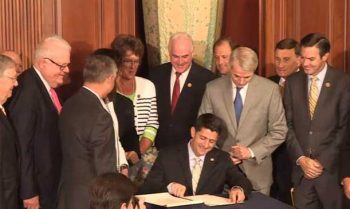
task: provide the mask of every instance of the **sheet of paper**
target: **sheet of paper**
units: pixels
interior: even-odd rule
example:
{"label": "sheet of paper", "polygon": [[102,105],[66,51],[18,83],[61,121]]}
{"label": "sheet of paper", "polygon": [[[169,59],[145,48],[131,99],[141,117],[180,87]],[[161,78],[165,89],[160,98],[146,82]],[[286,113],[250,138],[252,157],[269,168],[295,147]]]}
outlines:
{"label": "sheet of paper", "polygon": [[161,206],[169,207],[173,207],[185,205],[189,205],[200,204],[204,202],[200,200],[189,199],[187,198],[182,198],[176,197],[167,193],[154,193],[156,194],[137,195],[137,197],[139,197],[144,198],[146,203],[148,203]]}
{"label": "sheet of paper", "polygon": [[198,201],[200,201],[204,202],[205,205],[210,206],[216,206],[225,205],[234,204],[227,198],[225,198],[217,196],[205,194],[204,195],[188,196],[186,198]]}

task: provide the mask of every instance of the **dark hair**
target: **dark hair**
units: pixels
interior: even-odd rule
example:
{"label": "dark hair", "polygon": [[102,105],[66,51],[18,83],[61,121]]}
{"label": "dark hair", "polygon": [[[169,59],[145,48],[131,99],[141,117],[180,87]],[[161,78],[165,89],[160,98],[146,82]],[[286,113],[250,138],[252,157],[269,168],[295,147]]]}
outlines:
{"label": "dark hair", "polygon": [[301,40],[301,46],[304,47],[310,47],[315,46],[319,49],[320,55],[320,57],[323,57],[326,53],[330,52],[330,48],[331,48],[329,40],[323,35],[318,33],[311,33],[307,35]]}
{"label": "dark hair", "polygon": [[298,56],[300,56],[300,47],[299,43],[296,40],[288,38],[287,39],[283,39],[278,42],[275,47],[275,51],[277,49],[294,49],[295,54]]}
{"label": "dark hair", "polygon": [[83,71],[83,78],[84,82],[100,83],[104,81],[109,76],[116,73],[117,69],[115,62],[110,58],[106,56],[100,55],[91,55],[87,58]]}
{"label": "dark hair", "polygon": [[230,37],[227,36],[223,37],[222,37],[215,41],[213,48],[214,51],[216,47],[224,43],[225,42],[227,42],[229,45],[232,51],[236,48],[240,46],[239,45],[233,41]]}
{"label": "dark hair", "polygon": [[142,60],[144,53],[144,46],[140,39],[137,38],[131,35],[127,35],[123,34],[122,35],[118,35],[113,41],[111,44],[111,48],[115,51],[116,59],[117,66],[120,66],[122,63],[122,59],[127,55],[125,54],[129,51],[133,52],[136,56],[138,56],[140,60]]}
{"label": "dark hair", "polygon": [[107,173],[99,176],[95,178],[91,187],[90,188],[90,209],[119,209],[124,202],[127,206],[129,204],[130,200],[132,200],[135,193],[136,189],[135,185],[125,176],[119,173]]}
{"label": "dark hair", "polygon": [[91,54],[96,55],[101,55],[106,56],[114,60],[116,64],[116,62],[117,58],[116,53],[113,49],[109,48],[100,48],[98,49],[97,49]]}
{"label": "dark hair", "polygon": [[209,113],[206,113],[199,116],[196,121],[194,127],[196,131],[197,132],[204,128],[208,129],[212,131],[217,132],[218,136],[223,137],[222,135],[226,134],[227,130],[226,129],[226,125],[224,121],[220,118],[213,114]]}

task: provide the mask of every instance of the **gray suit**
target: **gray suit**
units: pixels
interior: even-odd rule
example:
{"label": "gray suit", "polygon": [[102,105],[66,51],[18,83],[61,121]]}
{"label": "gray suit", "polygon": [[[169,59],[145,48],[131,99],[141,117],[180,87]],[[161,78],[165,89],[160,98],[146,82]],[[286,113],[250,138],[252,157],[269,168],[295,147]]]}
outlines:
{"label": "gray suit", "polygon": [[240,167],[252,183],[254,190],[265,190],[272,185],[272,168],[271,153],[284,141],[287,131],[286,121],[285,119],[284,110],[278,85],[260,76],[254,75],[249,83],[240,120],[239,127],[237,124],[234,110],[233,99],[232,82],[229,76],[222,77],[208,83],[199,112],[199,114],[206,113],[212,113],[220,117],[225,121],[228,128],[228,136],[224,139],[220,139],[217,145],[225,151],[229,152],[232,145],[239,143],[251,149],[255,155],[255,159],[244,160]]}

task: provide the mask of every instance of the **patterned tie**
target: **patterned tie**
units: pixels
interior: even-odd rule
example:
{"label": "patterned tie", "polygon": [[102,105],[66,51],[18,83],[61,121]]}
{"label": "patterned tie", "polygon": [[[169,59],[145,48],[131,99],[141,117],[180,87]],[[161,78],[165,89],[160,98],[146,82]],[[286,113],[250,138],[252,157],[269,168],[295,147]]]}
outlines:
{"label": "patterned tie", "polygon": [[201,172],[201,168],[202,169],[200,164],[201,160],[200,158],[194,158],[195,163],[192,170],[192,184],[193,194],[195,195]]}
{"label": "patterned tie", "polygon": [[52,88],[50,90],[50,94],[53,102],[59,114],[61,112],[62,106],[58,98],[56,91]]}
{"label": "patterned tie", "polygon": [[318,94],[317,79],[319,79],[315,76],[312,76],[311,79],[311,81],[309,95],[309,106],[310,118],[312,121],[314,114],[314,113],[316,106],[318,98]]}
{"label": "patterned tie", "polygon": [[179,78],[181,74],[182,73],[177,72],[175,73],[176,75],[176,79],[174,84],[172,96],[171,109],[171,113],[173,113],[175,109],[180,93],[180,83]]}
{"label": "patterned tie", "polygon": [[284,96],[285,82],[287,81],[284,80],[280,82],[279,81],[279,85],[282,98]]}
{"label": "patterned tie", "polygon": [[240,88],[236,87],[236,96],[234,102],[234,106],[236,118],[237,124],[239,123],[240,118],[243,107],[242,96],[241,98],[240,91],[243,88]]}

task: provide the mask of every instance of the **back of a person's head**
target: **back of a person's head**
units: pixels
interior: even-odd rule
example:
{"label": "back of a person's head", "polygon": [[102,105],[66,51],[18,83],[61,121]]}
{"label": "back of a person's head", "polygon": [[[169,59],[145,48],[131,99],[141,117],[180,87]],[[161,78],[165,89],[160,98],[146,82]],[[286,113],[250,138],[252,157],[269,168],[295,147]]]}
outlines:
{"label": "back of a person's head", "polygon": [[93,54],[88,57],[85,64],[83,71],[83,78],[84,82],[96,83],[100,83],[104,82],[107,77],[117,72],[117,68],[115,63],[114,60],[109,57],[102,55],[95,55]]}
{"label": "back of a person's head", "polygon": [[99,176],[95,178],[92,185],[90,189],[90,209],[120,209],[125,202],[126,207],[129,205],[130,201],[133,197],[134,193],[136,192],[136,188],[130,180],[125,176],[119,173],[107,173]]}

